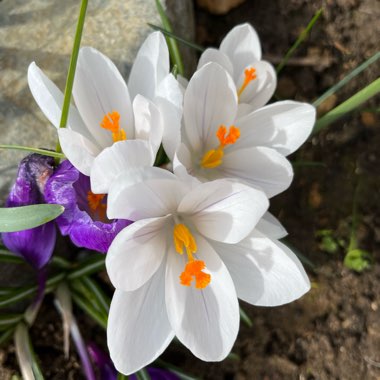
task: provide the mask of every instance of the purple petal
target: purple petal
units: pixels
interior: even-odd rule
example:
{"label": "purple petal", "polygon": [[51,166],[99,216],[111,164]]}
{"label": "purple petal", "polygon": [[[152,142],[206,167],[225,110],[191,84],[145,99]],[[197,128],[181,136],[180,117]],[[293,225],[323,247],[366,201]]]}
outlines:
{"label": "purple petal", "polygon": [[65,209],[64,213],[56,219],[56,221],[63,235],[69,235],[75,245],[102,252],[107,252],[108,248],[119,231],[132,222],[126,220],[102,221],[100,217],[89,207],[87,196],[90,189],[90,182],[89,177],[83,175],[67,160],[62,162],[55,172],[48,180],[45,189],[45,198],[48,203],[54,203],[63,205]]}
{"label": "purple petal", "polygon": [[[6,207],[14,207],[44,203],[44,198],[43,193],[46,182],[53,172],[54,159],[50,157],[44,156],[37,154],[31,154],[24,158],[20,163],[16,179],[6,202]],[[56,238],[56,230],[53,222],[34,228],[22,231],[2,234],[3,243],[9,250],[22,256],[35,268],[39,269],[45,265],[49,260],[53,252]]]}
{"label": "purple petal", "polygon": [[117,372],[113,365],[113,364],[109,356],[93,343],[89,343],[87,348],[90,354],[92,360],[97,367],[98,367],[100,376],[100,380],[117,380]]}
{"label": "purple petal", "polygon": [[17,232],[3,233],[2,237],[4,245],[12,252],[16,253],[23,257],[27,262],[37,269],[41,268],[48,263],[52,255],[56,239],[56,229],[53,221],[41,226],[26,230]]}

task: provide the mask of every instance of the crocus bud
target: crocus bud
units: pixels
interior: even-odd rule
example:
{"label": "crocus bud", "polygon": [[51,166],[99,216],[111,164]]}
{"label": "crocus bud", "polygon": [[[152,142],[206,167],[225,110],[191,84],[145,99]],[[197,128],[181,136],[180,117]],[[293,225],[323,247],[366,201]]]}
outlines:
{"label": "crocus bud", "polygon": [[[44,190],[46,182],[53,172],[54,159],[50,157],[37,154],[30,154],[23,159],[20,163],[16,179],[6,202],[6,207],[14,207],[44,203]],[[26,230],[2,234],[3,244],[11,251],[21,256],[36,269],[40,269],[48,262],[52,255],[56,239],[56,230],[53,222],[49,222],[41,226]]]}

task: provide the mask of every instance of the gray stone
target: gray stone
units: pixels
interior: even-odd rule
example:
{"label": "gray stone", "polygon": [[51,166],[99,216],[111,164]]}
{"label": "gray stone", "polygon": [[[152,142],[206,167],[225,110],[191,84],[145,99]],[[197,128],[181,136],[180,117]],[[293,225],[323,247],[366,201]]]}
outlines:
{"label": "gray stone", "polygon": [[[2,0],[0,4],[0,144],[13,144],[54,149],[56,144],[56,132],[43,115],[34,101],[27,84],[27,67],[34,60],[52,80],[63,90],[81,1],[75,0],[52,0],[48,2],[43,0]],[[93,0],[89,2],[83,36],[82,45],[93,46],[108,56],[116,63],[122,74],[126,77],[139,47],[145,38],[152,30],[146,23],[161,25],[154,0]],[[190,40],[194,38],[192,0],[173,1],[167,0],[168,13],[178,34]],[[14,177],[18,163],[25,153],[20,151],[0,150],[0,203],[3,203]],[[187,51],[184,61],[187,67],[194,68],[194,57]]]}

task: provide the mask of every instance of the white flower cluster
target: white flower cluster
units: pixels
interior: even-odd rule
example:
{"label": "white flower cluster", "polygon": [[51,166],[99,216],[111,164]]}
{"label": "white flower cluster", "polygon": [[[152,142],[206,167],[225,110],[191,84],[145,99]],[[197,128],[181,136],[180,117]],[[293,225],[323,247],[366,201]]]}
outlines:
{"label": "white flower cluster", "polygon": [[[86,47],[80,50],[73,90],[75,105],[70,108],[67,128],[58,130],[59,140],[64,154],[79,171],[91,177],[91,189],[94,194],[107,194],[107,218],[112,219],[127,219],[134,222],[116,236],[107,254],[106,265],[109,276],[116,289],[110,309],[107,334],[109,349],[116,368],[124,374],[130,374],[149,364],[163,352],[175,336],[199,358],[208,361],[220,361],[228,355],[237,336],[239,325],[239,298],[253,305],[274,306],[294,301],[310,289],[310,283],[302,265],[292,251],[278,240],[287,234],[280,223],[268,212],[269,198],[285,190],[292,182],[293,170],[286,156],[296,150],[309,136],[315,121],[315,110],[311,105],[293,101],[280,101],[266,106],[276,87],[276,73],[271,65],[261,59],[261,46],[255,30],[247,23],[236,27],[224,38],[219,49],[207,49],[201,56],[197,70],[188,82],[182,78],[179,82],[170,72],[168,49],[163,35],[158,32],[152,33],[143,44],[137,56],[126,84],[116,67],[109,59],[95,49]],[[58,128],[64,96],[33,62],[28,71],[29,86],[36,101],[51,123]],[[170,160],[172,171],[153,166],[161,143]]]}

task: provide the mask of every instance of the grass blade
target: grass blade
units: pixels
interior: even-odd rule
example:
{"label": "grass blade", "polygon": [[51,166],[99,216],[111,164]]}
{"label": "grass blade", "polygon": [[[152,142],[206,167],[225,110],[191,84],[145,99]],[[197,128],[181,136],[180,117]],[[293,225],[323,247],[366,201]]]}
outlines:
{"label": "grass blade", "polygon": [[185,39],[161,27],[150,23],[147,24],[153,29],[161,32],[166,36],[174,39],[188,47],[189,47],[200,52],[202,52],[206,49],[201,46]]}
{"label": "grass blade", "polygon": [[253,325],[253,324],[251,320],[244,310],[240,307],[239,308],[240,314],[240,318],[250,329]]}
{"label": "grass blade", "polygon": [[[184,68],[183,63],[177,43],[175,39],[171,37],[166,37],[167,42],[171,59],[173,65],[177,65],[178,73],[183,76],[184,74]],[[161,0],[156,0],[156,4],[157,10],[160,16],[163,27],[163,29],[169,32],[173,33],[173,31],[170,22],[160,1]]]}
{"label": "grass blade", "polygon": [[0,210],[0,232],[11,232],[20,231],[33,228],[44,224],[54,219],[63,213],[65,207],[55,204],[39,204],[35,205],[32,205],[16,207],[2,208]]}
{"label": "grass blade", "polygon": [[0,250],[0,262],[12,263],[15,264],[24,264],[26,263],[24,259],[22,257],[18,256],[11,252],[1,249]]}
{"label": "grass blade", "polygon": [[289,59],[294,53],[300,45],[308,36],[310,32],[314,26],[316,22],[322,14],[323,12],[323,8],[320,8],[315,14],[307,26],[300,34],[295,42],[288,51],[285,55],[283,59],[279,64],[276,69],[277,75],[282,70],[287,63]]}
{"label": "grass blade", "polygon": [[[61,118],[60,121],[60,128],[66,127],[70,105],[73,85],[80,45],[88,2],[88,0],[82,0],[79,16],[77,24],[73,47],[71,56],[70,61],[68,73],[65,87]],[[59,153],[61,153],[61,148],[58,140],[56,150]],[[56,163],[60,163],[58,158]]]}
{"label": "grass blade", "polygon": [[19,150],[26,151],[34,153],[37,153],[42,155],[51,157],[56,158],[64,159],[65,155],[63,153],[59,153],[57,152],[44,149],[15,145],[0,145],[0,149]]}
{"label": "grass blade", "polygon": [[321,130],[327,126],[345,115],[358,107],[363,103],[380,92],[380,77],[370,84],[355,94],[350,98],[345,101],[323,116],[316,122],[313,132],[313,134],[317,133]]}
{"label": "grass blade", "polygon": [[105,269],[105,255],[98,254],[98,255],[93,256],[79,264],[79,266],[75,269],[68,275],[68,279],[71,280],[95,273]]}
{"label": "grass blade", "polygon": [[335,93],[368,67],[375,62],[380,58],[380,51],[379,51],[372,56],[353,70],[340,81],[333,86],[323,94],[316,100],[313,103],[314,106],[317,107],[327,98]]}

